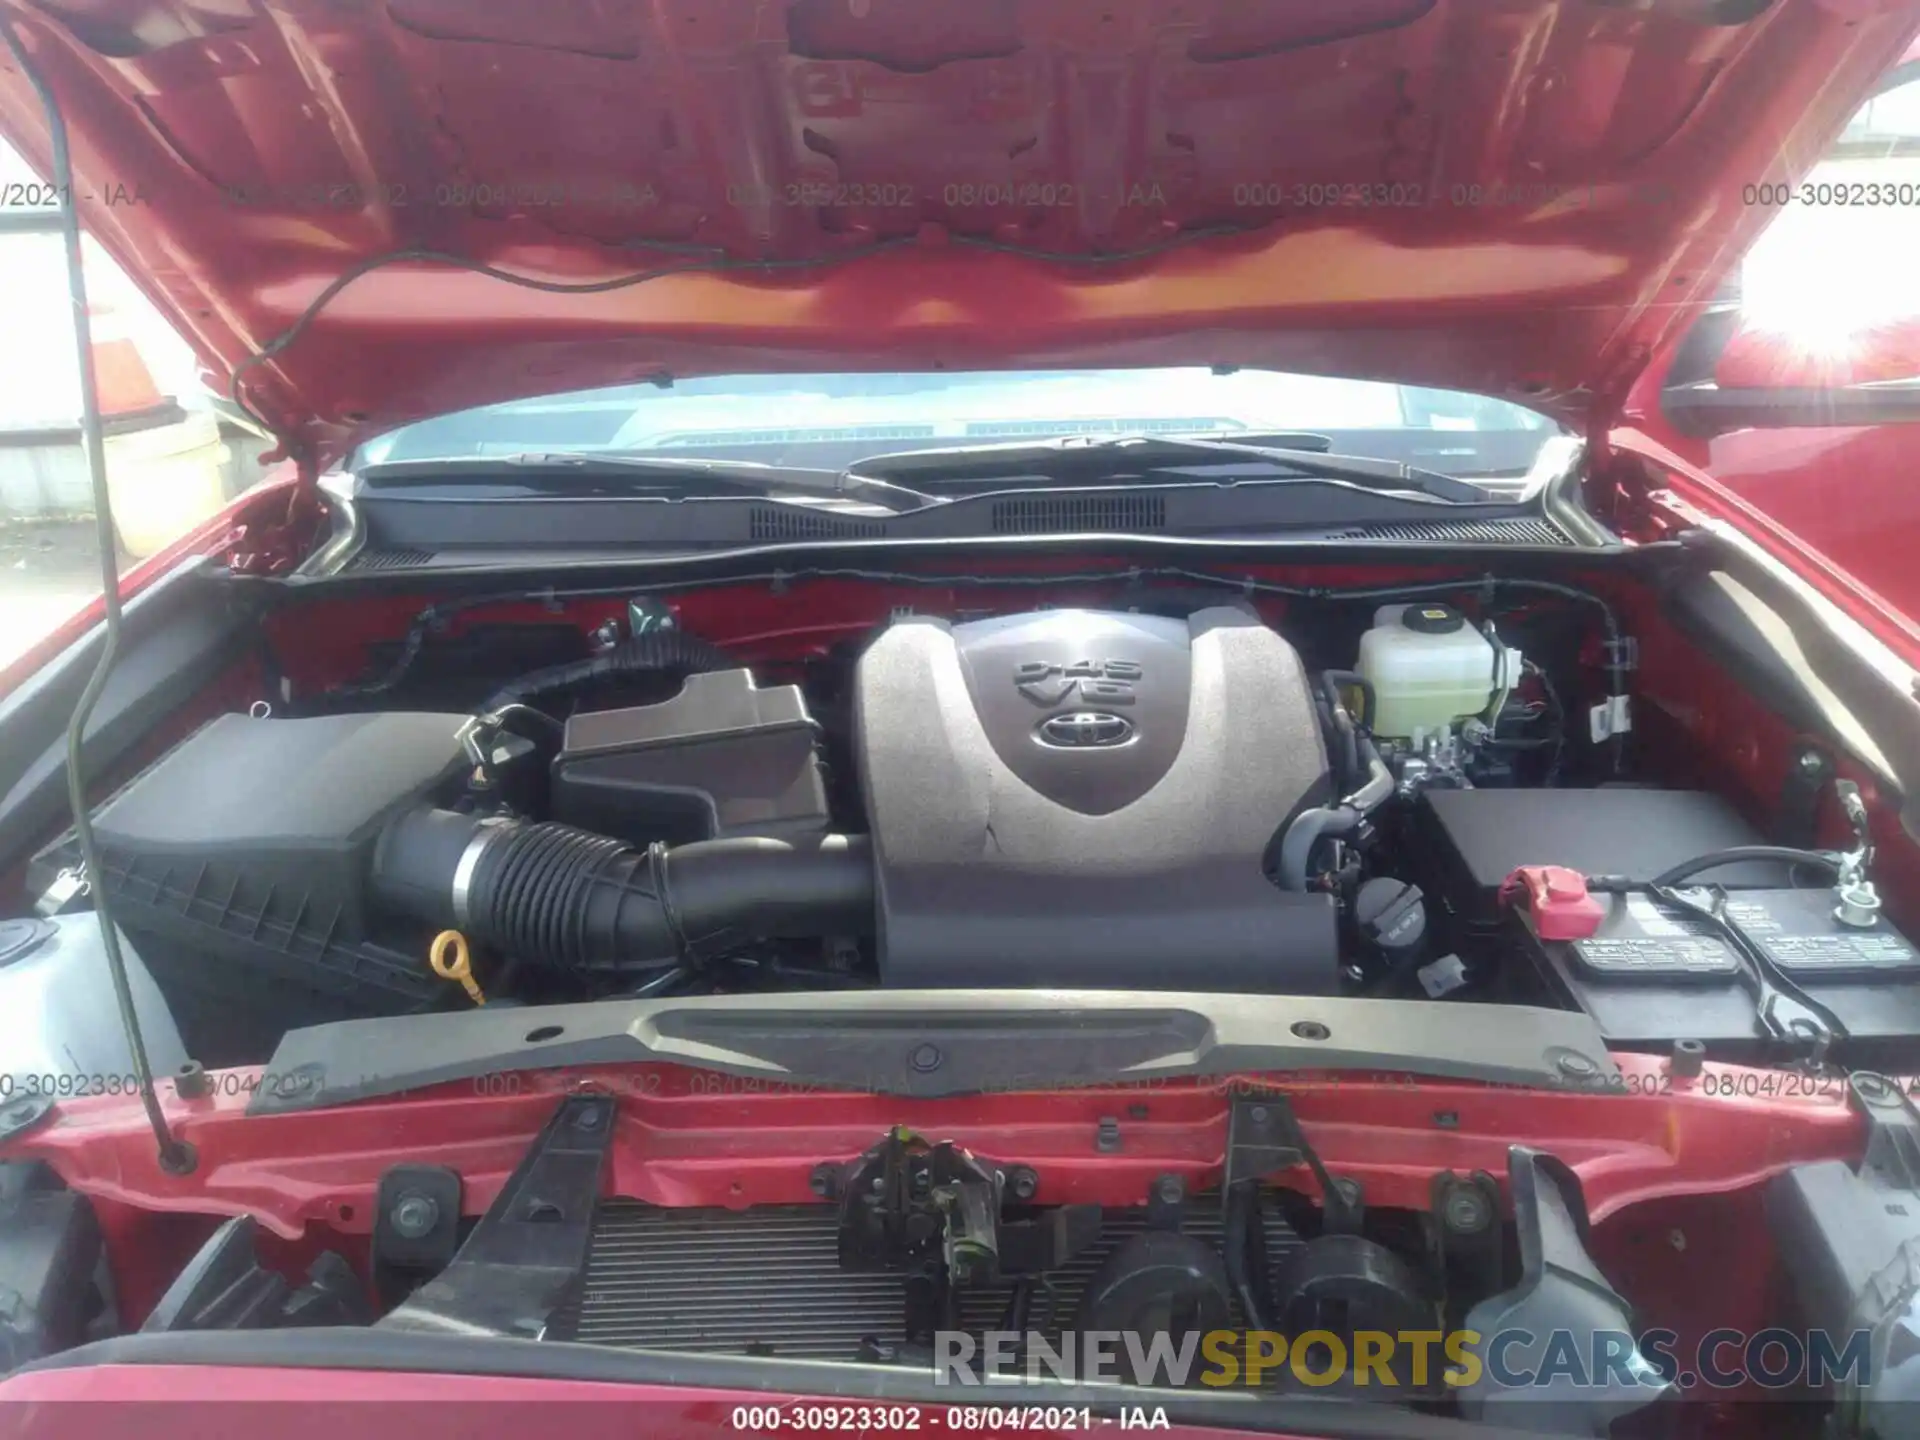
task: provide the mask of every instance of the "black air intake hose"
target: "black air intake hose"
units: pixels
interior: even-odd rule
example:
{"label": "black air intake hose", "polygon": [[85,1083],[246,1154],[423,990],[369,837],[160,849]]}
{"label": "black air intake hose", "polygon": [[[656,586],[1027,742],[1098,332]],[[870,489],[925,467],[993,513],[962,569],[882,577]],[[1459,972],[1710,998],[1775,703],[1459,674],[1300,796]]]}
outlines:
{"label": "black air intake hose", "polygon": [[373,891],[390,907],[537,965],[575,971],[619,971],[689,961],[749,939],[869,934],[874,929],[874,875],[866,836],[828,835],[800,842],[749,836],[638,850],[622,842],[565,825],[483,819],[424,807],[397,818],[381,837],[374,858]]}
{"label": "black air intake hose", "polygon": [[661,671],[706,672],[741,668],[723,649],[694,635],[677,630],[656,630],[637,635],[589,658],[541,669],[518,677],[489,698],[475,713],[489,715],[511,704],[537,704],[541,698],[563,693],[600,680]]}

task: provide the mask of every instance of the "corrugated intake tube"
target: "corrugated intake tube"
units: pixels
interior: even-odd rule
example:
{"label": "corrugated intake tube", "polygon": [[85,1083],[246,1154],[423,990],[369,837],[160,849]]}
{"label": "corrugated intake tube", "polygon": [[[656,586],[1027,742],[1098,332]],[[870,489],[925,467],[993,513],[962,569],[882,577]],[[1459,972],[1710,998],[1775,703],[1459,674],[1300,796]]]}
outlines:
{"label": "corrugated intake tube", "polygon": [[692,960],[756,938],[862,936],[874,930],[874,879],[867,837],[830,835],[802,841],[741,837],[643,849],[566,825],[493,820],[423,807],[393,821],[379,843],[374,860],[373,890],[386,905],[536,965],[574,971],[622,971]]}

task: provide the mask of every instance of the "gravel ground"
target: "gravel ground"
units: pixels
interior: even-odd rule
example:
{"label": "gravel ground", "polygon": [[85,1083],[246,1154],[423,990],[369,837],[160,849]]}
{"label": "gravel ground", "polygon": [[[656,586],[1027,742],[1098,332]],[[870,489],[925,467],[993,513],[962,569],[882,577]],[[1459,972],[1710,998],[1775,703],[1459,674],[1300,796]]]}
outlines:
{"label": "gravel ground", "polygon": [[[100,594],[99,557],[92,520],[53,521],[0,519],[0,666],[9,662]],[[122,556],[123,569],[132,562]]]}

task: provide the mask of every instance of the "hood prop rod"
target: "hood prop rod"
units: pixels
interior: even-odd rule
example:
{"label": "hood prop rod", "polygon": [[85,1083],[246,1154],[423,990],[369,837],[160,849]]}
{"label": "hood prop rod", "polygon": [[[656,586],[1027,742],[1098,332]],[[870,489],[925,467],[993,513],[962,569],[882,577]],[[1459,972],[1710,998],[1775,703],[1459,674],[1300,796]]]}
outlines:
{"label": "hood prop rod", "polygon": [[69,721],[65,736],[68,790],[76,835],[103,940],[105,955],[142,1103],[156,1140],[160,1168],[175,1175],[191,1173],[197,1163],[194,1148],[173,1136],[156,1094],[152,1071],[118,933],[111,915],[88,808],[82,748],[86,727],[117,658],[122,619],[115,530],[103,448],[103,430],[93,361],[80,229],[64,116],[51,89],[28,55],[11,19],[0,18],[0,34],[16,66],[32,85],[44,113],[49,134],[51,182],[64,200],[57,214],[46,218],[63,233],[82,400],[81,430],[89,468],[103,587],[104,623],[100,656]]}

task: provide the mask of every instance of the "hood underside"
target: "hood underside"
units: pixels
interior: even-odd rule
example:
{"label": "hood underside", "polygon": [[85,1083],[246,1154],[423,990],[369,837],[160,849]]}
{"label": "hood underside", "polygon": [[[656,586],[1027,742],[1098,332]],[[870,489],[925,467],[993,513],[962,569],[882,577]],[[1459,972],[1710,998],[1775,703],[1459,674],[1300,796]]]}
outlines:
{"label": "hood underside", "polygon": [[[1920,0],[1265,0],[552,0],[538,5],[406,0],[351,5],[314,0],[0,0],[67,115],[82,218],[191,340],[217,379],[317,460],[405,420],[508,397],[654,377],[744,371],[1232,364],[1343,374],[1499,394],[1577,421],[1609,408],[1658,345],[1687,323],[1772,211],[1743,203],[1744,188],[1806,170],[1920,24]],[[44,170],[47,127],[27,79],[0,59],[0,124]],[[348,276],[310,324],[302,312]]]}

